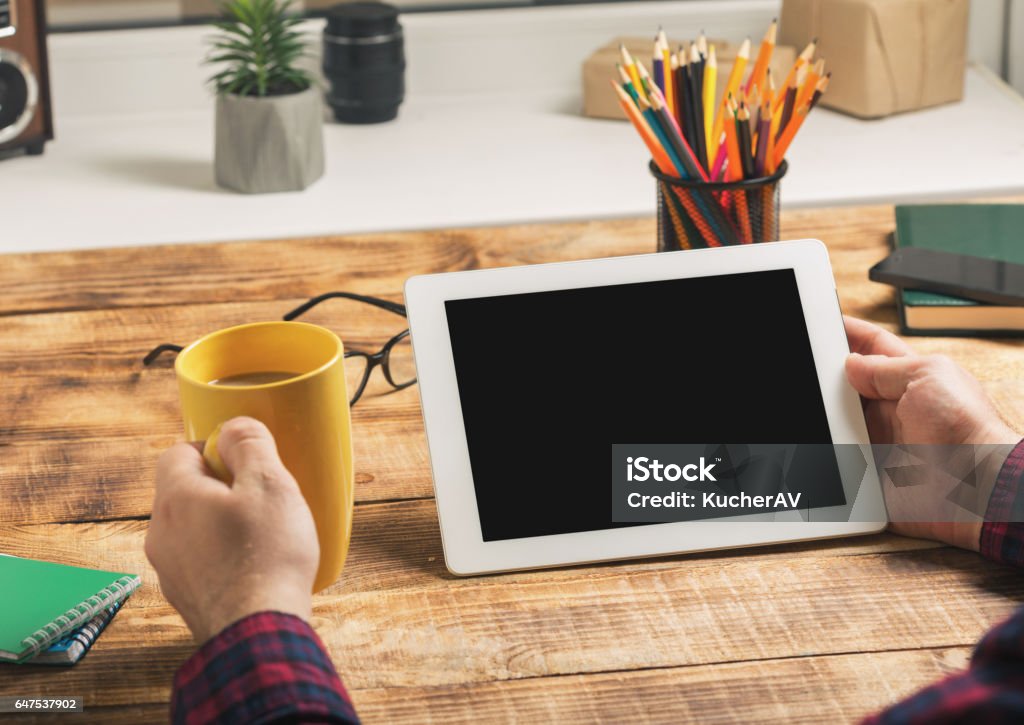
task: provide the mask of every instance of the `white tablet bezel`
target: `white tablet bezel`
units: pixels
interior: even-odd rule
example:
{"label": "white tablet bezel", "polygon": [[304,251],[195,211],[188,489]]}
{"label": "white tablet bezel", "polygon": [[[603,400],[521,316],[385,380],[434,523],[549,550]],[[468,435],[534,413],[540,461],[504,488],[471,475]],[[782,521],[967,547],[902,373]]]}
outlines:
{"label": "white tablet bezel", "polygon": [[692,522],[670,523],[487,542],[482,535],[445,308],[449,300],[782,269],[794,270],[829,426],[835,443],[870,445],[859,397],[845,378],[844,365],[849,350],[827,251],[818,239],[416,276],[409,279],[404,287],[446,564],[453,574],[464,575],[584,563],[870,533],[881,531],[887,522],[881,490],[873,465],[858,490],[844,481],[844,489],[860,491],[848,506],[854,511],[850,521],[787,521],[760,515]]}

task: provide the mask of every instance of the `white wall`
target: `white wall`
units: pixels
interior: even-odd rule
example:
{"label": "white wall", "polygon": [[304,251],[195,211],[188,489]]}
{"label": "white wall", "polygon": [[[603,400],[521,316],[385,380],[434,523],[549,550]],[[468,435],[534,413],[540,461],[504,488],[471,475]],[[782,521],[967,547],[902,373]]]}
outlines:
{"label": "white wall", "polygon": [[1009,45],[1007,57],[1007,80],[1019,91],[1024,95],[1024,0],[1009,0],[1011,4],[1007,36],[1009,40]]}

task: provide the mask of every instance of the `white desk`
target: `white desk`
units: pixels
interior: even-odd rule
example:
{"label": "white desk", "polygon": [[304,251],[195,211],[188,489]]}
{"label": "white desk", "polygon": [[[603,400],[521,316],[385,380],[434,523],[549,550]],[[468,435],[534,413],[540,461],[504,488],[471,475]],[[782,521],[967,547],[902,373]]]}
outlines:
{"label": "white desk", "polygon": [[[580,118],[578,92],[565,87],[537,93],[512,88],[495,94],[410,94],[397,122],[375,126],[325,126],[327,173],[306,192],[250,197],[217,189],[212,176],[212,102],[183,110],[60,117],[57,138],[42,157],[11,159],[0,164],[0,251],[35,251],[111,246],[280,237],[644,215],[654,212],[655,191],[641,142],[626,123]],[[791,170],[783,182],[782,203],[788,207],[957,198],[1024,192],[1024,145],[1013,129],[1024,129],[1024,100],[985,70],[969,70],[965,102],[867,123],[820,109],[811,115],[789,155]]]}

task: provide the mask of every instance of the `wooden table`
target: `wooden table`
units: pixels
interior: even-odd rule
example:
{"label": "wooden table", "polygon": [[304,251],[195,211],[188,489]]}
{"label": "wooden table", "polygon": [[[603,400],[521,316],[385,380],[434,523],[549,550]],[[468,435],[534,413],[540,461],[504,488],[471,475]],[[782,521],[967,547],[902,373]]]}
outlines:
{"label": "wooden table", "polygon": [[[378,387],[355,407],[357,502],[350,556],[341,581],[316,598],[314,621],[366,722],[452,722],[853,720],[963,666],[976,639],[1024,599],[1024,577],[964,551],[889,535],[476,578],[454,578],[444,566],[416,389],[386,395]],[[119,724],[165,720],[173,672],[193,649],[187,627],[164,599],[143,552],[155,459],[182,431],[174,379],[168,364],[144,370],[139,360],[152,345],[165,341],[188,342],[209,331],[242,322],[276,318],[313,294],[340,289],[400,299],[403,280],[411,274],[646,252],[654,247],[653,219],[0,257],[0,552],[142,574],[144,584],[83,662],[65,671],[29,666],[0,668],[0,695],[83,695],[90,718]],[[867,267],[884,255],[893,217],[891,206],[791,212],[783,215],[783,238],[818,237],[829,245],[844,311],[893,326],[893,292],[866,280]],[[985,382],[1009,423],[1024,431],[1020,341],[921,338],[914,343],[925,352],[947,352]],[[396,318],[354,316],[329,303],[309,317],[338,331],[350,346],[378,347],[402,322]]]}

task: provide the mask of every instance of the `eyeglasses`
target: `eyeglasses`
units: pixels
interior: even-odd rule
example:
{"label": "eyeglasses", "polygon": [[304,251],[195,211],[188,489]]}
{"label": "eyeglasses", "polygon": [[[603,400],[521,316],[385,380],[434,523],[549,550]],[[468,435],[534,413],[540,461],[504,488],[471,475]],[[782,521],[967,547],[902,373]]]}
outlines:
{"label": "eyeglasses", "polygon": [[[350,406],[354,406],[362,396],[374,369],[380,365],[386,382],[395,390],[401,390],[415,384],[416,380],[409,328],[391,337],[378,351],[371,353],[359,350],[348,350],[344,356],[347,389],[350,393]],[[295,320],[323,302],[332,299],[345,299],[367,304],[406,318],[406,309],[404,305],[375,297],[340,291],[326,293],[313,298],[284,315],[282,320],[289,321]],[[155,347],[143,358],[143,364],[149,366],[165,353],[179,353],[184,347],[166,342]]]}

